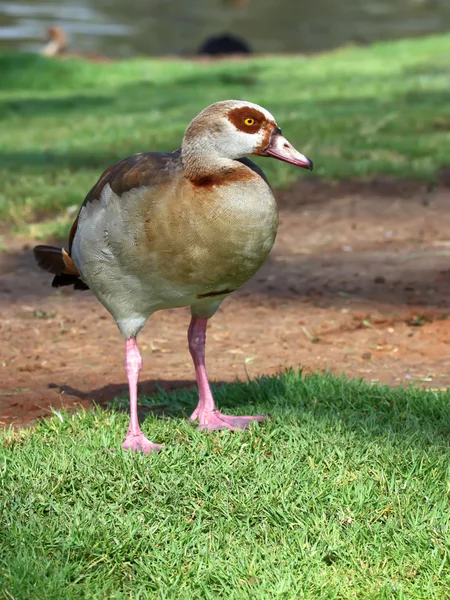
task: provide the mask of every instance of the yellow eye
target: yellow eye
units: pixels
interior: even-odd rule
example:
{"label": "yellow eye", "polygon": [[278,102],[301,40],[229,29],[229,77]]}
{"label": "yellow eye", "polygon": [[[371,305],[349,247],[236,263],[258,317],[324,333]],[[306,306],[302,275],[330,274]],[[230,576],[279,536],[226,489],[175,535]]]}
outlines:
{"label": "yellow eye", "polygon": [[255,123],[255,119],[253,118],[247,118],[244,120],[244,124],[249,127],[254,125]]}

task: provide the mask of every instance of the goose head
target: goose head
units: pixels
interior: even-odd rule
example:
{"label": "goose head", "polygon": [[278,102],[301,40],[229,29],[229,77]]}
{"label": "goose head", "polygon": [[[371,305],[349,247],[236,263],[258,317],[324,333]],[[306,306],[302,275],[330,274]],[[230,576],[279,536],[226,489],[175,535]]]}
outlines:
{"label": "goose head", "polygon": [[183,139],[182,154],[185,159],[194,153],[209,161],[224,159],[237,159],[252,155],[271,157],[312,171],[313,165],[311,160],[295,149],[291,143],[284,137],[272,114],[259,105],[244,101],[228,100],[213,104],[206,108],[190,122]]}

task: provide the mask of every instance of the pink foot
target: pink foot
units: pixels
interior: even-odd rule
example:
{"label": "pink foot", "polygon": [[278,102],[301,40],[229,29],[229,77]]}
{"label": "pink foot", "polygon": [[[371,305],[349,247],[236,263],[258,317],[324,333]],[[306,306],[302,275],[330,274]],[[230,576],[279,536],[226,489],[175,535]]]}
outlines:
{"label": "pink foot", "polygon": [[248,428],[252,421],[261,421],[265,419],[265,415],[245,416],[235,416],[225,415],[216,410],[209,412],[204,412],[199,419],[199,410],[195,410],[190,419],[193,421],[198,419],[200,422],[198,429],[203,430],[217,430],[221,429],[238,430]]}
{"label": "pink foot", "polygon": [[142,432],[139,435],[135,435],[128,433],[121,447],[127,450],[139,451],[145,454],[149,454],[152,452],[158,452],[163,448],[160,445],[150,442],[145,436]]}
{"label": "pink foot", "polygon": [[162,447],[149,441],[142,432],[139,426],[137,410],[137,386],[139,373],[142,367],[142,359],[135,338],[126,339],[126,351],[125,366],[129,385],[130,395],[130,423],[125,440],[122,445],[122,448],[149,454],[152,452],[159,452]]}
{"label": "pink foot", "polygon": [[231,416],[220,413],[215,404],[209,385],[206,373],[205,362],[205,347],[207,319],[193,316],[189,327],[188,334],[189,348],[194,362],[199,393],[199,401],[197,406],[190,418],[191,421],[199,420],[199,430],[210,430],[227,429],[231,430],[244,429],[248,427],[252,421],[261,421],[265,419],[264,415],[248,416]]}

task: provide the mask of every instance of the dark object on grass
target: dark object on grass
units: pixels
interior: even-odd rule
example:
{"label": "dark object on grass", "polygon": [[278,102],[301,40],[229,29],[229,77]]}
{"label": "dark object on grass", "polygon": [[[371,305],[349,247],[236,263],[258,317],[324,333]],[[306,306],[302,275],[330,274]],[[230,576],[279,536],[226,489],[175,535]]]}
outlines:
{"label": "dark object on grass", "polygon": [[212,36],[206,39],[198,50],[197,54],[204,55],[219,56],[229,54],[250,54],[252,51],[248,43],[244,40],[232,34],[225,33],[216,36]]}

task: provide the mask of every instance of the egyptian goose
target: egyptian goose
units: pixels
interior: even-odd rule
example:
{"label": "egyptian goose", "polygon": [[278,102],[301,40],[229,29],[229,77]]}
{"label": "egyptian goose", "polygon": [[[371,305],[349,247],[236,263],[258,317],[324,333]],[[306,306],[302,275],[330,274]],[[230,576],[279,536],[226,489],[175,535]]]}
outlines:
{"label": "egyptian goose", "polygon": [[84,59],[93,62],[110,62],[110,59],[101,55],[89,53],[71,52],[67,52],[68,44],[67,37],[63,29],[57,26],[47,28],[46,44],[40,49],[40,54],[44,56],[62,58],[69,58]]}
{"label": "egyptian goose", "polygon": [[63,54],[67,48],[67,37],[64,31],[60,27],[54,26],[56,27],[49,27],[47,30],[46,44],[41,48],[40,53],[45,56],[54,56]]}
{"label": "egyptian goose", "polygon": [[261,169],[245,156],[250,155],[268,156],[311,170],[312,162],[292,146],[283,136],[273,116],[265,109],[249,102],[230,100],[215,103],[205,109],[191,121],[184,135],[181,148],[171,153],[138,153],[108,168],[89,192],[71,229],[68,250],[42,245],[35,247],[34,254],[39,267],[54,274],[53,287],[73,285],[75,289],[90,289],[114,318],[125,341],[125,364],[130,396],[130,425],[122,448],[148,452],[160,450],[160,446],[149,441],[140,429],[137,414],[137,384],[142,362],[136,338],[149,316],[161,309],[190,307],[192,316],[188,332],[189,349],[194,363],[200,399],[190,420],[198,420],[200,429],[243,429],[253,420],[261,421],[264,416],[231,416],[220,413],[214,402],[205,370],[205,344],[207,324],[225,298],[252,277],[264,262],[274,243],[278,222],[277,205],[270,186]]}

